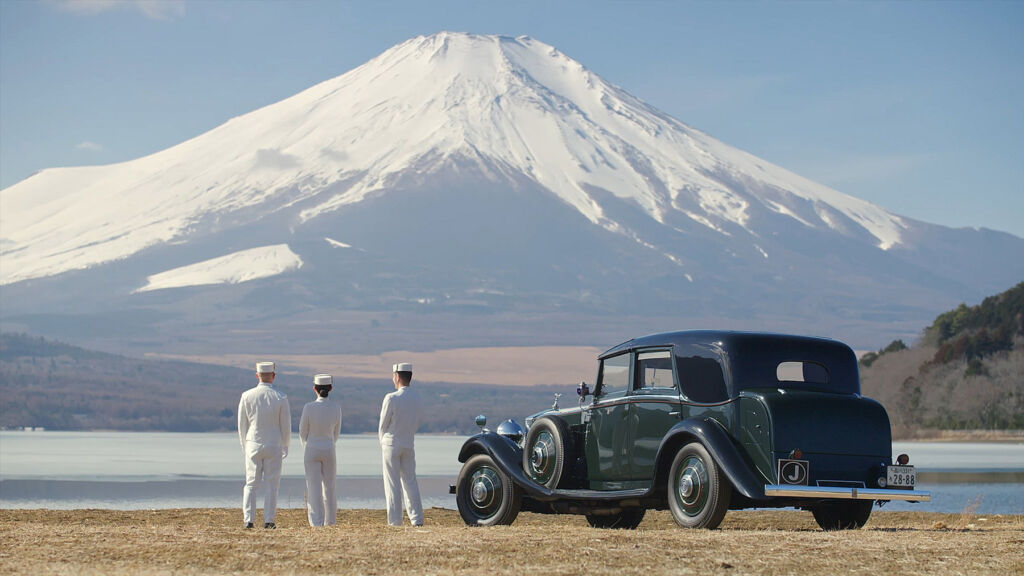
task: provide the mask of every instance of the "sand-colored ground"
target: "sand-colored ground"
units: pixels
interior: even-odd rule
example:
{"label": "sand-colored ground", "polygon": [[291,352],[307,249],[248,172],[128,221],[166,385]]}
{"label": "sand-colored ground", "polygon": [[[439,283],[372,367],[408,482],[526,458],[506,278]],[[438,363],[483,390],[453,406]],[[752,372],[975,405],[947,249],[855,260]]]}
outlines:
{"label": "sand-colored ground", "polygon": [[[273,357],[280,372],[329,373],[338,378],[378,378],[389,379],[392,365],[398,362],[410,362],[414,364],[416,377],[418,381],[528,386],[539,385],[561,385],[574,386],[581,380],[592,382],[597,370],[597,357],[604,349],[582,346],[524,346],[516,347],[459,348],[425,352],[389,351],[374,355],[340,354],[332,355],[277,355]],[[251,355],[179,355],[159,354],[150,357],[246,368],[252,367],[257,359]]]}
{"label": "sand-colored ground", "polygon": [[949,515],[876,511],[864,530],[822,533],[806,511],[730,512],[719,531],[679,530],[666,512],[650,512],[637,531],[591,530],[582,517],[523,514],[511,527],[471,528],[464,526],[455,510],[428,509],[425,527],[385,528],[383,510],[340,511],[338,526],[315,530],[307,527],[303,510],[281,510],[277,530],[243,530],[237,509],[139,511],[46,511],[0,510],[0,574],[219,574],[242,573],[285,574],[640,574],[844,574],[885,575],[996,574],[1024,574],[1024,516]]}

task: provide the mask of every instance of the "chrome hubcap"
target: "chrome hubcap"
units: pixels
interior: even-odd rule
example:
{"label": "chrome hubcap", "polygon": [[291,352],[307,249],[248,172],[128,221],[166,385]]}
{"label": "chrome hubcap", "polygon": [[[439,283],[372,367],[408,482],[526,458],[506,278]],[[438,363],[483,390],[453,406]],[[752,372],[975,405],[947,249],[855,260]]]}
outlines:
{"label": "chrome hubcap", "polygon": [[543,470],[545,460],[546,460],[545,448],[541,445],[536,445],[532,451],[531,462],[535,470],[538,471]]}
{"label": "chrome hubcap", "polygon": [[478,504],[482,504],[489,499],[489,491],[488,487],[484,481],[479,480],[473,484],[471,492],[473,500]]}
{"label": "chrome hubcap", "polygon": [[679,485],[679,494],[680,498],[684,500],[688,499],[694,490],[694,485],[692,477],[688,474],[683,477],[683,478]]}

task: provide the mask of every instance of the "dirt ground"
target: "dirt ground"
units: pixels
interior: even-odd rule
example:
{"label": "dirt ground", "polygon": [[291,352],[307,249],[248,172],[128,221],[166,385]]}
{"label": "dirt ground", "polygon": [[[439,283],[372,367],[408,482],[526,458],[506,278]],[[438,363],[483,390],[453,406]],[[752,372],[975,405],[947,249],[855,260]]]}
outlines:
{"label": "dirt ground", "polygon": [[876,510],[864,530],[822,533],[807,511],[731,511],[718,531],[678,529],[667,512],[649,512],[638,531],[592,530],[582,517],[522,514],[511,527],[471,528],[463,524],[456,510],[428,509],[425,527],[386,528],[383,510],[340,510],[337,526],[318,529],[308,528],[303,510],[281,510],[277,517],[278,530],[243,530],[238,509],[183,509],[143,511],[75,510],[0,510],[0,574],[216,574],[247,573],[288,574],[648,574],[862,574],[867,575],[1024,574],[1024,516],[887,512]]}

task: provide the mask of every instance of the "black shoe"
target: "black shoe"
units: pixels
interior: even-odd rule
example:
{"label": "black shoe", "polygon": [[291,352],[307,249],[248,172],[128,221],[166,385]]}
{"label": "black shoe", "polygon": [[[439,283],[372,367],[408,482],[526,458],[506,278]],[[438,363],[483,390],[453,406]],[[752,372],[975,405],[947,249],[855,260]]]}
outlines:
{"label": "black shoe", "polygon": [[247,529],[252,529],[254,528],[254,524],[251,522],[249,522],[245,524],[244,528]]}
{"label": "black shoe", "polygon": [[268,522],[264,524],[264,529],[276,529],[276,526],[274,522]]}

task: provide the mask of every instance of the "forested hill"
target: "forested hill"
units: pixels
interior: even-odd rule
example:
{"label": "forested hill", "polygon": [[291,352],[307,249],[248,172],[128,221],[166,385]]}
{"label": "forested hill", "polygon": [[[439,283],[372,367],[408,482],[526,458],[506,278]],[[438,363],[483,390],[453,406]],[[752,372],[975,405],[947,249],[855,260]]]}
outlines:
{"label": "forested hill", "polygon": [[864,394],[884,402],[897,433],[907,436],[924,429],[1024,429],[1024,281],[1005,292],[987,298],[974,307],[964,304],[940,315],[925,329],[920,343],[910,348],[900,341],[895,341],[882,350],[866,354],[861,361],[862,387]]}
{"label": "forested hill", "polygon": [[1024,281],[1002,294],[987,298],[978,306],[971,307],[961,304],[958,308],[940,315],[926,331],[924,341],[939,347],[935,360],[944,363],[966,358],[970,363],[1002,351],[1010,351],[1024,334]]}
{"label": "forested hill", "polygon": [[[235,430],[237,405],[241,393],[257,383],[252,370],[175,361],[140,359],[102,353],[22,334],[1,334],[0,339],[0,428],[44,427],[49,430],[222,431]],[[473,417],[483,412],[493,424],[511,416],[521,423],[523,417],[550,405],[553,392],[569,392],[562,387],[536,387],[528,388],[424,382],[414,382],[428,404],[420,432],[474,433]],[[343,403],[343,433],[375,432],[383,396],[394,389],[387,376],[373,380],[338,378],[332,396]],[[311,376],[281,372],[274,384],[289,395],[295,430],[303,404],[313,399]]]}

